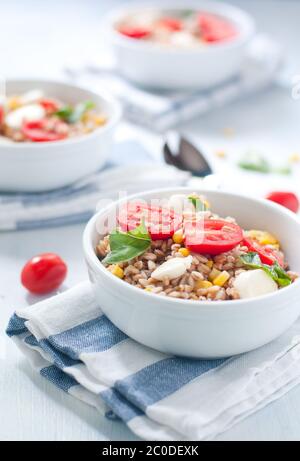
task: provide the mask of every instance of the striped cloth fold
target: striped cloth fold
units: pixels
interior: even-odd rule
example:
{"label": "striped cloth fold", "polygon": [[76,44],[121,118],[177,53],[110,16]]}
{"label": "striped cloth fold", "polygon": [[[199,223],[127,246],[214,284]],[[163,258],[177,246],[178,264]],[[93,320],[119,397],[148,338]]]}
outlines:
{"label": "striped cloth fold", "polygon": [[140,143],[133,140],[129,140],[116,143],[110,155],[109,161],[104,169],[80,180],[69,186],[48,192],[30,193],[8,193],[0,192],[0,231],[55,227],[63,225],[85,222],[95,213],[97,206],[101,200],[118,199],[118,192],[129,194],[156,188],[163,188],[167,184],[175,187],[184,185],[190,176],[188,172],[179,171],[174,167],[160,163],[154,161],[150,154]]}
{"label": "striped cloth fold", "polygon": [[6,333],[12,338],[39,373],[59,388],[92,406],[111,419],[120,418],[138,436],[147,440],[210,440],[248,416],[286,393],[300,381],[300,320],[296,322],[292,328],[275,341],[255,351],[228,359],[198,360],[169,356],[143,346],[129,338],[109,321],[95,301],[89,282],[84,282],[76,287],[24,309],[18,310],[11,318]]}

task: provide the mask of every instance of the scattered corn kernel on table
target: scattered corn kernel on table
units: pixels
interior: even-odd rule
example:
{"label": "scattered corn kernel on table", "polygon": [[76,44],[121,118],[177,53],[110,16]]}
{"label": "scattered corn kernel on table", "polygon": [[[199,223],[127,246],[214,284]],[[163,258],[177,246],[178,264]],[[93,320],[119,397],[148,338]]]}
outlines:
{"label": "scattered corn kernel on table", "polygon": [[[121,423],[107,420],[95,411],[57,389],[31,370],[21,355],[5,336],[4,329],[14,308],[34,302],[35,298],[25,292],[19,281],[19,273],[25,261],[35,254],[47,251],[56,252],[67,261],[70,271],[65,285],[72,286],[87,277],[81,245],[81,237],[84,224],[52,229],[0,234],[0,326],[0,406],[5,419],[0,422],[0,440],[135,440],[135,436]],[[13,76],[59,77],[59,73],[66,60],[87,49],[96,50],[100,19],[105,10],[122,2],[116,0],[108,2],[92,0],[67,2],[36,3],[32,0],[23,1],[22,6],[14,0],[2,6],[0,25],[1,72]],[[298,134],[299,130],[300,102],[292,98],[292,87],[289,92],[279,87],[274,87],[263,94],[237,103],[187,124],[182,129],[213,151],[225,153],[253,147],[260,147],[271,158],[297,153],[300,149]],[[300,440],[300,388],[298,387],[279,400],[218,437],[219,440]],[[297,46],[299,41],[298,20],[300,13],[300,4],[292,1],[231,0],[231,3],[240,4],[256,17],[259,29],[278,36],[293,59],[287,77],[290,82],[292,76],[300,73],[300,60]],[[145,142],[157,142],[154,135],[141,133]],[[122,130],[136,130],[123,124]],[[219,154],[217,162],[227,161]],[[41,55],[41,46],[48,52]],[[36,43],[36,36],[40,36],[40,43]],[[22,10],[22,14],[16,14],[17,9]],[[81,29],[80,35],[73,32]],[[12,60],[11,55],[19,58]]]}

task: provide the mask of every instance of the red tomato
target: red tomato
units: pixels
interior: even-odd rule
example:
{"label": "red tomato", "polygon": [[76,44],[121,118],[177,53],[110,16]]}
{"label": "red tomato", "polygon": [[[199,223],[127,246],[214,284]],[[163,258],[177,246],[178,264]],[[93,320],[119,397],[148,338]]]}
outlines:
{"label": "red tomato", "polygon": [[254,240],[250,238],[245,238],[242,244],[248,247],[249,251],[254,252],[256,252],[259,256],[263,264],[272,265],[277,261],[280,266],[284,267],[284,262],[282,258],[274,249],[264,246],[260,245],[259,243]]}
{"label": "red tomato", "polygon": [[205,219],[194,222],[189,221],[184,223],[185,239],[185,244],[188,248],[197,253],[216,255],[225,252],[229,251],[238,245],[243,239],[243,233],[241,228],[236,224],[228,222],[224,220]]}
{"label": "red tomato", "polygon": [[48,99],[44,98],[39,101],[40,106],[41,104],[47,112],[51,113],[55,112],[59,110],[59,107],[55,100]]}
{"label": "red tomato", "polygon": [[2,106],[0,106],[0,124],[2,124],[4,117],[4,110]]}
{"label": "red tomato", "polygon": [[[23,134],[32,141],[36,142],[40,142],[57,141],[66,138],[67,134],[54,131],[50,131],[46,129],[47,120],[43,119],[45,120],[41,120],[26,122],[24,122],[22,129]],[[64,124],[63,122],[59,122],[60,124]]]}
{"label": "red tomato", "polygon": [[140,202],[130,202],[123,206],[120,211],[118,217],[118,221],[121,228],[124,231],[132,230],[141,224],[143,217],[145,222],[145,223],[152,240],[167,239],[173,235],[176,230],[181,226],[182,218],[171,210],[165,208],[147,205]]}
{"label": "red tomato", "polygon": [[170,17],[166,17],[159,20],[158,25],[159,26],[163,27],[171,31],[181,31],[183,28],[182,21],[181,21],[178,19]]}
{"label": "red tomato", "polygon": [[146,28],[135,26],[137,27],[133,27],[125,26],[124,27],[120,27],[118,30],[120,33],[128,37],[137,39],[141,39],[146,37],[150,35],[151,34],[151,30]]}
{"label": "red tomato", "polygon": [[214,15],[207,13],[200,13],[198,17],[198,22],[200,29],[201,38],[205,41],[210,42],[216,42],[225,40],[229,39],[233,37],[237,34],[237,31],[233,25],[228,21]]}
{"label": "red tomato", "polygon": [[34,294],[45,294],[57,289],[65,279],[67,272],[67,267],[64,261],[57,255],[53,253],[45,253],[36,256],[29,260],[22,269],[21,277],[21,281],[24,287]]}
{"label": "red tomato", "polygon": [[299,200],[297,196],[292,192],[279,191],[275,191],[270,193],[265,198],[269,200],[279,204],[287,208],[293,212],[297,213],[299,209]]}

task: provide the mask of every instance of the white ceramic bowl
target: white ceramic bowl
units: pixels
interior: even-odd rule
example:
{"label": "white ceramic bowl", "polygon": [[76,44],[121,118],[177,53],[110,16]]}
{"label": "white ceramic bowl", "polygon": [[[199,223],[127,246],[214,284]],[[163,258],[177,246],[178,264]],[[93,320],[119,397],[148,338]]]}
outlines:
{"label": "white ceramic bowl", "polygon": [[[188,0],[184,2],[175,0],[159,3],[135,3],[114,11],[109,14],[104,21],[105,31],[112,45],[118,69],[127,78],[137,84],[148,87],[167,89],[178,89],[207,88],[226,80],[238,73],[242,65],[247,46],[254,33],[254,23],[252,18],[245,12],[235,7],[220,2]],[[235,24],[239,32],[237,37],[227,42],[185,49],[163,46],[142,40],[136,40],[121,35],[113,26],[124,16],[137,11],[153,10],[154,8],[162,9],[183,10],[192,9],[214,13],[222,16]]]}
{"label": "white ceramic bowl", "polygon": [[20,81],[8,81],[6,87],[6,94],[19,94],[35,88],[42,89],[46,95],[56,97],[67,103],[75,103],[87,100],[93,100],[97,107],[107,115],[108,122],[91,133],[75,138],[52,142],[34,143],[0,143],[0,191],[20,191],[29,192],[50,190],[66,186],[101,168],[107,159],[112,145],[114,130],[120,118],[121,112],[119,104],[108,96],[97,94],[91,91],[68,84],[50,81],[18,80]]}
{"label": "white ceramic bowl", "polygon": [[[212,358],[217,357],[226,357],[252,350],[273,340],[285,331],[297,318],[300,312],[300,285],[299,281],[274,293],[251,299],[211,302],[197,302],[158,296],[132,286],[111,274],[100,262],[95,253],[95,247],[100,238],[97,228],[102,220],[114,216],[119,203],[115,202],[95,215],[88,223],[83,236],[84,251],[90,279],[100,306],[108,317],[118,328],[137,341],[148,346],[163,352],[182,356]],[[299,244],[300,222],[297,216],[280,206],[266,200],[255,199],[218,191],[196,191],[206,195],[214,211],[222,216],[234,216],[242,227],[246,229],[255,228],[268,230],[274,233],[280,240],[292,269],[300,273],[300,248]],[[155,198],[168,197],[173,194],[182,192],[191,193],[189,189],[184,188],[173,190],[157,190],[133,196],[148,200]]]}

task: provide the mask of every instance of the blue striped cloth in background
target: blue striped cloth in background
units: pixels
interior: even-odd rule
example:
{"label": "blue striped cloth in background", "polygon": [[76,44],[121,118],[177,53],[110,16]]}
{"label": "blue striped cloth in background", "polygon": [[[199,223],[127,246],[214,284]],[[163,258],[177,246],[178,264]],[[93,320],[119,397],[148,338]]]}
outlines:
{"label": "blue striped cloth in background", "polygon": [[163,187],[167,184],[171,187],[181,186],[185,184],[190,175],[167,165],[155,163],[149,152],[139,143],[133,140],[128,140],[116,144],[104,169],[69,186],[53,191],[41,193],[0,193],[0,231],[55,227],[56,226],[86,222],[95,212],[98,201],[106,198],[117,199],[119,191],[125,191],[129,194],[150,189]]}
{"label": "blue striped cloth in background", "polygon": [[138,436],[147,440],[206,440],[211,439],[290,390],[300,381],[300,320],[296,322],[292,328],[275,341],[257,350],[234,358],[210,360],[196,360],[169,356],[143,346],[130,339],[107,319],[94,299],[89,282],[85,282],[68,291],[16,312],[12,317],[7,328],[7,334],[12,338],[39,373],[57,387],[92,406],[109,418],[120,418]]}

